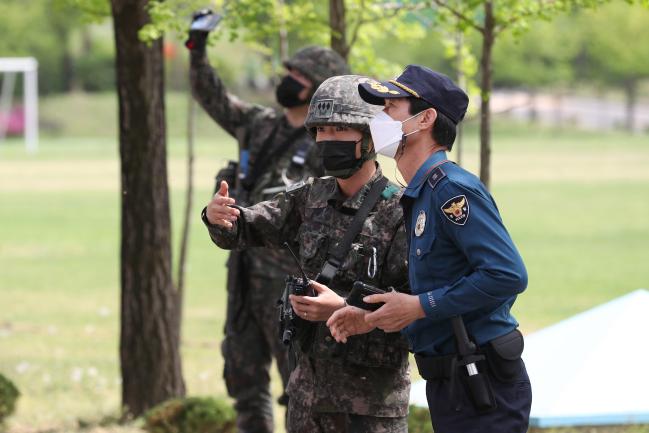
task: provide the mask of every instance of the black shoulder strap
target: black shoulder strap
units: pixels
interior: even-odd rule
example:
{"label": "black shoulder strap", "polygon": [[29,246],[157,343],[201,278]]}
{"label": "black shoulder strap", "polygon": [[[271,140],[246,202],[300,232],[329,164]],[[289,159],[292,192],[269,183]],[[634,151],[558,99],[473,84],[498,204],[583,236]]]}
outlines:
{"label": "black shoulder strap", "polygon": [[251,189],[261,175],[263,170],[267,170],[271,159],[283,154],[296,139],[307,132],[306,128],[301,127],[295,128],[290,135],[275,148],[272,148],[279,128],[279,124],[278,123],[261,147],[256,159],[252,165],[252,169],[247,177],[244,185],[247,189]]}
{"label": "black shoulder strap", "polygon": [[372,186],[361,206],[356,213],[354,218],[343,238],[334,249],[330,252],[329,256],[316,280],[316,281],[326,285],[330,283],[343,262],[350,249],[352,242],[361,230],[364,222],[371,210],[378,200],[386,186],[388,181],[387,177],[380,177]]}

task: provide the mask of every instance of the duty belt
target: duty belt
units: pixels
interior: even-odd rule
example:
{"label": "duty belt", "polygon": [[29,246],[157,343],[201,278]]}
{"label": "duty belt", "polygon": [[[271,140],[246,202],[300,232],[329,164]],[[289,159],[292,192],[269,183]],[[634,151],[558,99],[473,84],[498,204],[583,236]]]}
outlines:
{"label": "duty belt", "polygon": [[455,361],[456,355],[434,356],[427,357],[425,356],[415,354],[416,363],[421,377],[426,380],[438,380],[450,378],[455,367]]}

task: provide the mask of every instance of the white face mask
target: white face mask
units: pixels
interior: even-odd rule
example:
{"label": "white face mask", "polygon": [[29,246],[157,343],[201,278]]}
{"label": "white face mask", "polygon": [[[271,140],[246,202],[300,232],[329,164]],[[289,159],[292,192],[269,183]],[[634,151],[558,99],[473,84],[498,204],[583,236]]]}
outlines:
{"label": "white face mask", "polygon": [[395,158],[398,147],[402,140],[409,135],[419,131],[420,130],[413,131],[407,134],[403,133],[403,123],[404,123],[423,113],[423,112],[418,113],[401,122],[393,119],[382,110],[370,121],[369,126],[376,153],[392,158]]}

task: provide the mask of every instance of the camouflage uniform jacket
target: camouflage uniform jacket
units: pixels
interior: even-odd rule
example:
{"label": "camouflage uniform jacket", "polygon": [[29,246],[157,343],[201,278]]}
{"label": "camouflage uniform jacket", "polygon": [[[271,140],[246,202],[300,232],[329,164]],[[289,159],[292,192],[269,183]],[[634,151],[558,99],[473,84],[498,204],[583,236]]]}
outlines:
{"label": "camouflage uniform jacket", "polygon": [[[245,149],[249,152],[248,173],[258,173],[251,185],[247,185],[247,196],[246,203],[256,203],[270,198],[276,194],[279,187],[285,187],[288,179],[290,183],[299,182],[311,176],[321,176],[324,172],[321,159],[317,153],[313,139],[302,126],[295,128],[290,125],[284,115],[272,108],[246,102],[229,93],[218,76],[209,64],[205,50],[192,50],[190,77],[193,95],[203,108],[221,127],[238,141],[240,149]],[[284,278],[287,272],[294,272],[293,260],[284,251],[256,248],[247,251],[250,258],[250,272],[259,275],[276,278]],[[292,163],[293,157],[297,155],[300,149],[307,151],[302,164]]]}
{"label": "camouflage uniform jacket", "polygon": [[[407,343],[400,333],[386,333],[377,329],[367,334],[351,337],[346,344],[336,344],[324,322],[318,322],[309,349],[300,356],[297,367],[289,379],[288,393],[291,398],[297,398],[319,411],[390,417],[407,415],[410,382],[409,377]],[[302,186],[296,186],[272,199],[241,210],[241,215],[232,231],[208,225],[211,238],[220,247],[229,249],[260,245],[277,248],[286,241],[299,251],[299,259],[309,278],[315,278],[326,260],[330,249],[342,238],[371,187],[382,175],[379,167],[373,178],[352,197],[344,199],[333,177],[310,179]],[[396,186],[389,184],[365,221],[348,254],[329,287],[343,297],[348,295],[354,281],[359,280],[383,288],[392,286],[402,291],[408,291],[407,255],[406,237],[399,200],[401,194]],[[373,248],[376,249],[376,273],[372,272]]]}

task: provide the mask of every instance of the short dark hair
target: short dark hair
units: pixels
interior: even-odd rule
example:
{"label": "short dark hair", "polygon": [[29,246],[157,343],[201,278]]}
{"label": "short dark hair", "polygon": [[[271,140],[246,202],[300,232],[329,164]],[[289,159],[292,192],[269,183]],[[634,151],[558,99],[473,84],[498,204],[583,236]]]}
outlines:
{"label": "short dark hair", "polygon": [[[434,140],[438,145],[446,147],[449,151],[452,149],[456,136],[456,124],[445,115],[438,110],[437,110],[437,117],[432,129],[432,136]],[[408,98],[410,102],[409,113],[413,115],[417,114],[429,108],[435,108],[422,99],[411,97],[413,98]]]}

